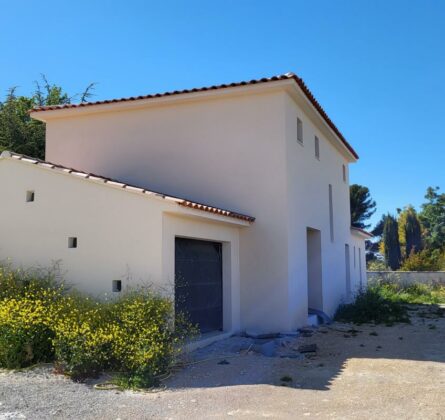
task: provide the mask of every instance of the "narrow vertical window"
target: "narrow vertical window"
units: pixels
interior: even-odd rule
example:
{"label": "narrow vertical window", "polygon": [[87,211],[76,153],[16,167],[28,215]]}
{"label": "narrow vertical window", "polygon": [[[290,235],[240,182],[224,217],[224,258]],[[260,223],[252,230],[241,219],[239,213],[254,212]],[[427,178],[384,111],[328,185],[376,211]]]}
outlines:
{"label": "narrow vertical window", "polygon": [[303,144],[303,125],[302,121],[298,118],[297,119],[297,139],[299,143]]}
{"label": "narrow vertical window", "polygon": [[27,191],[26,194],[26,202],[34,202],[35,198],[35,192],[33,191]]}
{"label": "narrow vertical window", "polygon": [[363,287],[362,270],[362,263],[361,258],[362,260],[361,253],[361,249],[359,246],[358,250],[359,268],[360,289],[364,288]]}
{"label": "narrow vertical window", "polygon": [[347,180],[346,166],[343,163],[342,167],[343,177],[343,181],[346,182]]}
{"label": "narrow vertical window", "polygon": [[353,265],[355,269],[356,267],[356,248],[354,245],[353,254],[354,252],[353,257]]}
{"label": "narrow vertical window", "polygon": [[320,154],[319,143],[319,139],[316,135],[314,139],[315,149],[315,157],[318,159],[320,159]]}
{"label": "narrow vertical window", "polygon": [[333,197],[332,186],[333,185],[329,184],[329,213],[330,233],[330,238],[332,243],[334,240],[334,224],[333,205]]}

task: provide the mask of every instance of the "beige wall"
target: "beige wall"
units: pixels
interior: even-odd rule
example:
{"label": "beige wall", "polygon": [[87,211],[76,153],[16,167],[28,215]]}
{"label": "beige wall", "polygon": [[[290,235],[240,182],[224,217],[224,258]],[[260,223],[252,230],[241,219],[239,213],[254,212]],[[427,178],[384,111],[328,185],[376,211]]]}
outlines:
{"label": "beige wall", "polygon": [[[63,276],[66,282],[83,291],[95,295],[112,294],[112,280],[122,280],[123,287],[149,284],[166,295],[173,296],[174,278],[174,236],[184,236],[223,242],[224,254],[224,328],[228,331],[238,331],[240,327],[239,314],[239,227],[234,225],[228,218],[217,218],[211,221],[212,214],[186,209],[165,200],[122,190],[69,175],[62,174],[30,164],[6,159],[0,159],[0,194],[3,204],[0,211],[0,260],[10,260],[13,265],[26,268],[39,266],[47,267],[56,261],[60,261]],[[68,237],[78,237],[78,249],[68,249]],[[26,202],[27,190],[35,191],[35,202]]]}
{"label": "beige wall", "polygon": [[365,239],[361,234],[356,232],[352,230],[350,246],[351,258],[350,257],[351,269],[351,280],[352,292],[356,294],[360,289],[364,289],[367,285],[366,268],[366,262]]}
{"label": "beige wall", "polygon": [[[350,213],[348,169],[346,182],[343,181],[343,165],[348,166],[348,159],[328,140],[326,131],[320,128],[320,124],[311,117],[305,103],[287,95],[285,99],[286,109],[286,141],[288,204],[289,208],[288,216],[289,292],[288,298],[290,315],[296,320],[302,319],[307,311],[308,304],[307,293],[307,279],[306,228],[321,230],[322,253],[323,309],[329,316],[333,315],[339,303],[346,299],[346,281],[345,244],[349,244],[352,251],[355,245],[365,246],[363,239],[352,238],[350,227]],[[329,184],[332,184],[333,198],[333,220],[334,240],[331,242],[329,206]],[[297,117],[303,121],[304,142],[302,146],[297,140]],[[315,135],[319,138],[320,159],[315,158]],[[358,263],[357,268],[351,267],[351,284],[356,282]],[[353,263],[353,254],[350,261]]]}
{"label": "beige wall", "polygon": [[[307,319],[307,291],[306,228],[321,230],[324,309],[331,316],[346,293],[346,279],[344,249],[346,243],[351,243],[348,181],[342,182],[342,165],[353,159],[347,156],[332,133],[302,98],[291,94],[285,89],[272,87],[267,89],[249,88],[247,94],[241,87],[234,93],[202,97],[198,100],[170,100],[141,103],[140,108],[118,110],[112,105],[94,109],[62,113],[47,120],[47,160],[107,176],[170,194],[256,216],[255,224],[240,233],[241,324],[243,328],[267,330],[287,330],[305,324]],[[332,243],[329,236],[328,184],[333,186],[335,238]],[[304,126],[304,146],[296,142],[296,116],[302,119]],[[314,158],[314,133],[320,138],[320,161]]]}
{"label": "beige wall", "polygon": [[250,228],[242,231],[240,240],[241,293],[243,326],[249,328],[282,329],[291,327],[286,306],[287,294],[287,226],[283,221],[287,216],[284,134],[284,91],[275,91],[268,93],[166,105],[136,110],[86,115],[78,118],[50,120],[47,124],[47,159],[56,162],[168,193],[255,216],[257,220]]}

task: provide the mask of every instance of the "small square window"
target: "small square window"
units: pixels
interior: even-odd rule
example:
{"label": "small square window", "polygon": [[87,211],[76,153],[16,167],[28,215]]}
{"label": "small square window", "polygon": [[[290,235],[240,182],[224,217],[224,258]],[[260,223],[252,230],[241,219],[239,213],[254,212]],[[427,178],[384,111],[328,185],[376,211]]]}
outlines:
{"label": "small square window", "polygon": [[303,125],[302,121],[298,118],[297,119],[297,139],[299,143],[303,144]]}
{"label": "small square window", "polygon": [[314,139],[315,147],[315,157],[318,159],[320,159],[320,152],[319,143],[319,139],[316,135]]}
{"label": "small square window", "polygon": [[68,240],[68,247],[71,248],[77,248],[78,242],[77,244],[78,240],[77,242],[77,237],[69,237]]}
{"label": "small square window", "polygon": [[112,283],[112,291],[115,292],[121,292],[122,288],[122,281],[120,280],[113,280]]}
{"label": "small square window", "polygon": [[27,191],[26,194],[26,202],[34,202],[35,200],[35,192],[33,191]]}

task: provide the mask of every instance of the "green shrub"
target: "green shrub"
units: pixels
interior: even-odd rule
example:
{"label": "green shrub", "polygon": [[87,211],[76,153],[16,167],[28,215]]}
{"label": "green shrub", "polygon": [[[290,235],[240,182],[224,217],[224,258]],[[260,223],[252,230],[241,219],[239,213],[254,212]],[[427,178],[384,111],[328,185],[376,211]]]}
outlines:
{"label": "green shrub", "polygon": [[17,298],[6,298],[0,301],[0,367],[13,368],[25,367],[35,363],[51,361],[54,353],[52,343],[54,332],[52,325],[53,321],[57,318],[61,308],[61,294],[59,289],[34,289],[24,291],[24,295]]}
{"label": "green shrub", "polygon": [[335,316],[335,320],[343,322],[352,322],[357,324],[370,323],[381,324],[379,323],[391,324],[397,322],[409,322],[407,310],[404,305],[399,302],[387,298],[382,293],[381,286],[370,286],[367,290],[363,291],[358,294],[354,303],[340,305]]}
{"label": "green shrub", "polygon": [[440,254],[440,252],[427,250],[422,251],[417,253],[412,252],[405,260],[402,265],[400,269],[402,271],[438,271],[442,269],[444,265],[444,254]]}
{"label": "green shrub", "polygon": [[414,304],[436,304],[445,303],[445,286],[438,284],[430,284],[432,285],[418,283],[407,285],[400,284],[396,282],[394,283],[383,283],[378,286],[381,295],[387,299],[393,301]]}
{"label": "green shrub", "polygon": [[0,367],[11,369],[16,369],[26,367],[36,363],[52,361],[54,355],[51,338],[53,334],[52,331],[42,325],[32,328],[15,328],[8,325],[0,325]]}
{"label": "green shrub", "polygon": [[48,290],[57,289],[63,291],[64,287],[55,281],[60,268],[56,262],[50,269],[32,269],[28,270],[18,269],[13,269],[8,265],[0,265],[0,301],[7,298],[17,298],[22,297],[27,294],[39,293],[44,290]]}
{"label": "green shrub", "polygon": [[113,334],[112,351],[112,356],[117,369],[133,379],[135,386],[150,386],[154,384],[156,376],[160,375],[168,369],[174,360],[175,352],[181,338],[180,329],[174,330],[172,323],[173,308],[170,300],[156,296],[148,291],[131,292],[112,305],[113,322],[112,329]]}
{"label": "green shrub", "polygon": [[383,261],[377,260],[372,260],[367,263],[367,270],[370,271],[389,271],[389,269]]}
{"label": "green shrub", "polygon": [[32,272],[15,271],[8,268],[0,268],[0,367],[17,368],[28,366],[40,362],[55,361],[59,370],[78,380],[94,376],[107,369],[119,372],[120,384],[129,387],[146,387],[156,385],[157,378],[168,371],[185,340],[196,332],[178,313],[174,319],[174,309],[170,299],[159,295],[148,289],[133,290],[122,294],[119,299],[104,302],[91,299],[79,293],[69,292],[61,285],[56,284],[52,275],[43,275]]}
{"label": "green shrub", "polygon": [[55,335],[53,343],[58,369],[76,380],[82,380],[88,377],[94,377],[109,366],[111,343],[113,338],[109,329],[110,323],[107,315],[107,304],[93,301],[85,297],[77,297],[68,296],[64,301],[64,311],[52,325]]}
{"label": "green shrub", "polygon": [[55,328],[54,346],[57,359],[63,369],[76,380],[97,374],[106,368],[119,372],[121,383],[131,387],[145,387],[154,385],[158,376],[166,372],[173,363],[182,343],[192,333],[192,328],[185,323],[177,323],[173,329],[173,307],[170,299],[161,297],[146,289],[127,292],[118,300],[104,303],[91,302],[90,307],[79,309],[79,302],[71,299],[64,304],[71,307],[65,316],[61,317]]}

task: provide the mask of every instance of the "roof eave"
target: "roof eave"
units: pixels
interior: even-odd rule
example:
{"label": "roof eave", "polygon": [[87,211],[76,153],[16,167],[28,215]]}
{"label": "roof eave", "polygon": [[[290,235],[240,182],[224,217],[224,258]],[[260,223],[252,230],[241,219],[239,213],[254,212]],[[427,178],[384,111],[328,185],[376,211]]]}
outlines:
{"label": "roof eave", "polygon": [[97,103],[76,104],[74,107],[49,109],[41,109],[37,108],[29,111],[30,116],[34,119],[44,122],[52,119],[83,115],[95,113],[101,113],[144,108],[157,106],[172,103],[180,103],[184,102],[197,101],[208,98],[230,96],[240,96],[251,93],[274,91],[278,90],[288,85],[293,84],[292,79],[275,80],[274,83],[259,83],[250,85],[230,86],[223,88],[209,89],[201,91],[199,90],[182,93],[162,94],[154,95],[150,97],[137,99],[130,98],[122,100],[101,101]]}
{"label": "roof eave", "polygon": [[232,95],[240,95],[254,92],[272,90],[293,86],[299,97],[303,98],[304,103],[317,115],[323,126],[335,139],[339,150],[343,151],[351,163],[358,160],[358,155],[333,122],[301,78],[293,73],[286,74],[274,77],[213,86],[134,97],[77,104],[70,104],[37,108],[30,111],[31,117],[44,122],[54,118],[61,118],[99,112],[106,112],[140,108],[158,105],[171,102],[200,100],[209,97]]}
{"label": "roof eave", "polygon": [[60,165],[7,151],[3,151],[0,155],[0,162],[6,160],[29,165],[43,170],[47,170],[59,175],[73,176],[79,179],[116,189],[145,196],[175,205],[175,212],[183,214],[195,215],[203,219],[217,221],[239,226],[249,226],[255,221],[254,217],[219,208],[212,206],[199,203],[149,190],[136,186],[131,185],[112,179],[66,167]]}
{"label": "roof eave", "polygon": [[353,233],[363,237],[367,239],[371,239],[375,236],[369,232],[368,232],[363,229],[352,226],[351,227],[350,229],[352,233]]}

